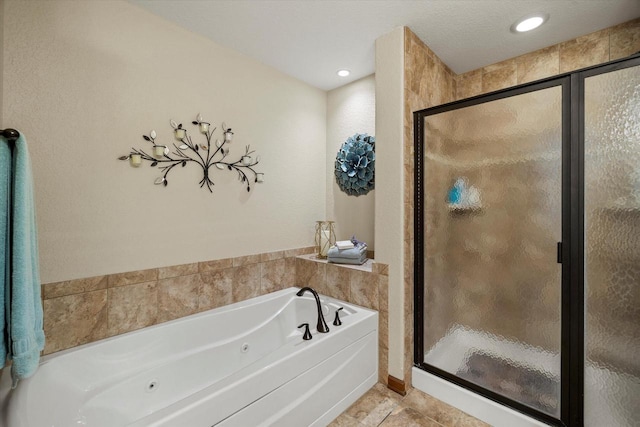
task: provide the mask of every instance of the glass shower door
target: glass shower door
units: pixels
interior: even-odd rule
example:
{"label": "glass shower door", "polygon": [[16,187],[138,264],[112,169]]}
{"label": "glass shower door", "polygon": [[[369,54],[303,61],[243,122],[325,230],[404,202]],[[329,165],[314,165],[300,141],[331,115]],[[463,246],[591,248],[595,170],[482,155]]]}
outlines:
{"label": "glass shower door", "polygon": [[433,113],[424,118],[423,180],[424,192],[423,231],[424,237],[423,362],[435,372],[467,383],[556,419],[560,418],[561,265],[557,263],[557,242],[562,241],[562,185],[563,95],[562,86],[557,82],[519,91],[514,95],[480,103],[469,102],[462,107]]}
{"label": "glass shower door", "polygon": [[638,406],[640,391],[640,65],[585,78],[585,252],[586,322],[585,389],[585,427],[611,426],[628,427],[640,425]]}

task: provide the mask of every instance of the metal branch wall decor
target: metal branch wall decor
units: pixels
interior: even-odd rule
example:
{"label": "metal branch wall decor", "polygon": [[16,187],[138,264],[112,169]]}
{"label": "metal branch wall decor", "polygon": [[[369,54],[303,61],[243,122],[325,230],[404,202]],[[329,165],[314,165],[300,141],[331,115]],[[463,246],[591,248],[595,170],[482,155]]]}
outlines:
{"label": "metal branch wall decor", "polygon": [[335,164],[335,173],[336,181],[340,189],[347,194],[357,196],[364,195],[375,188],[375,137],[364,134],[355,134],[344,142],[337,154]]}
{"label": "metal branch wall decor", "polygon": [[141,149],[133,148],[129,155],[118,157],[124,161],[129,160],[132,167],[139,167],[143,160],[150,162],[150,167],[158,167],[162,175],[155,180],[156,185],[168,185],[167,175],[177,166],[185,167],[189,163],[196,163],[203,169],[203,177],[199,183],[201,188],[206,186],[211,193],[214,183],[211,177],[211,167],[238,173],[238,181],[246,187],[247,191],[251,191],[251,183],[264,183],[264,173],[257,172],[254,168],[260,161],[260,156],[252,157],[255,152],[247,145],[244,152],[238,160],[232,161],[228,158],[230,153],[228,145],[233,139],[233,131],[222,122],[222,141],[217,138],[212,146],[211,140],[216,128],[210,129],[210,123],[204,121],[200,113],[192,123],[197,126],[200,133],[206,137],[206,145],[194,142],[191,136],[182,125],[170,120],[171,126],[174,130],[174,136],[181,144],[172,143],[174,149],[173,153],[167,145],[161,145],[156,142],[157,135],[154,129],[147,135],[143,135],[143,139],[151,143],[151,155]]}

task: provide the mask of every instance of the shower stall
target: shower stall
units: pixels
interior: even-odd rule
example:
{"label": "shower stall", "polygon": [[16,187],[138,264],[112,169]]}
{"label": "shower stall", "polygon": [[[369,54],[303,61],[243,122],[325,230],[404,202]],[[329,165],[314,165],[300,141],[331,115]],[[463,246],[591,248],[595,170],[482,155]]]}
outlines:
{"label": "shower stall", "polygon": [[623,427],[640,425],[640,289],[640,55],[414,113],[416,167],[415,194],[415,367],[548,424],[562,426]]}

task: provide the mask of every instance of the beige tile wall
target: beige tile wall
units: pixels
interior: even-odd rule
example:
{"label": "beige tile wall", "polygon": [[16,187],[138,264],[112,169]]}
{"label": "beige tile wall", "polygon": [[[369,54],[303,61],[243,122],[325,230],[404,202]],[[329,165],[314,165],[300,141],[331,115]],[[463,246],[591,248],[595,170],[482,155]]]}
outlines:
{"label": "beige tile wall", "polygon": [[388,265],[380,263],[373,263],[371,272],[358,270],[347,267],[329,263],[312,261],[307,259],[297,258],[296,263],[296,281],[299,286],[311,286],[320,293],[335,298],[379,311],[379,381],[385,385],[388,381]]}
{"label": "beige tile wall", "polygon": [[586,35],[475,70],[455,76],[456,84],[456,99],[462,99],[544,78],[625,57],[640,51],[640,18],[622,24]]}
{"label": "beige tile wall", "polygon": [[304,248],[130,272],[47,284],[43,285],[44,326],[46,338],[46,345],[43,353],[47,354],[240,301],[293,286],[311,286],[321,294],[326,295],[379,311],[380,381],[386,383],[388,367],[388,306],[387,302],[388,266],[374,263],[371,272],[354,270],[348,267],[312,261],[296,257],[313,252],[314,247]]}
{"label": "beige tile wall", "polygon": [[232,303],[295,285],[296,256],[312,252],[313,247],[291,250],[129,272],[47,284],[43,284],[44,326],[46,338],[44,355],[65,349]]}
{"label": "beige tile wall", "polygon": [[405,32],[405,124],[404,128],[405,188],[405,260],[404,264],[405,320],[405,371],[404,380],[408,387],[411,383],[411,370],[413,359],[413,207],[414,188],[413,112],[419,110],[455,100],[462,99],[517,85],[625,57],[640,51],[640,18],[622,24],[478,69],[456,75],[414,34],[407,28]]}
{"label": "beige tile wall", "polygon": [[404,138],[404,186],[405,190],[404,207],[404,306],[404,382],[408,388],[411,383],[411,369],[413,365],[413,288],[414,284],[413,267],[414,228],[413,224],[414,184],[414,155],[413,112],[455,100],[456,87],[455,74],[409,29],[405,27],[405,115]]}

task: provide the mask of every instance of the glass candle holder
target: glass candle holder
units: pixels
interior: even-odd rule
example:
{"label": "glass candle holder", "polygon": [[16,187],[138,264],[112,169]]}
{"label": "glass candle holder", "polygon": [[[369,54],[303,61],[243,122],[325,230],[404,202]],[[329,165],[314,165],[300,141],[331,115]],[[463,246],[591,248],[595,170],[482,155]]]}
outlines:
{"label": "glass candle holder", "polygon": [[131,166],[135,167],[139,167],[141,165],[142,159],[141,155],[139,154],[131,154],[130,157],[129,156]]}
{"label": "glass candle holder", "polygon": [[153,152],[155,157],[160,158],[164,156],[166,154],[168,154],[165,146],[161,145],[155,145],[153,148]]}
{"label": "glass candle holder", "polygon": [[326,259],[329,248],[335,244],[336,240],[335,232],[334,221],[316,221],[315,243],[316,251],[316,257],[322,259]]}

